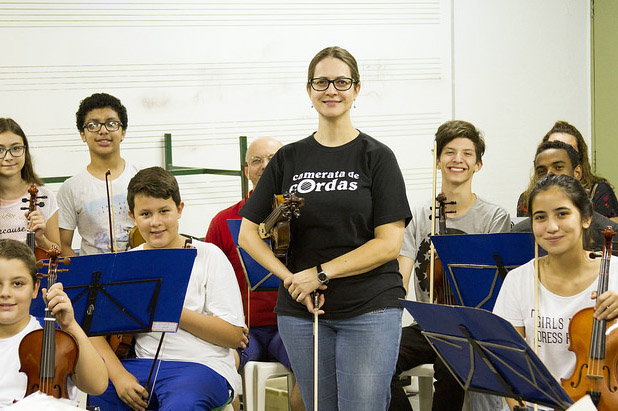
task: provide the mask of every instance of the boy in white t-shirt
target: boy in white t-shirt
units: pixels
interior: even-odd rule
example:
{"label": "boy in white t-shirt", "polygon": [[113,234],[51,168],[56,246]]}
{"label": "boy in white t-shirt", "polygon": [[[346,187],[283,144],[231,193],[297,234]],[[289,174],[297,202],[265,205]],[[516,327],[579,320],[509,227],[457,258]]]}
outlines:
{"label": "boy in white t-shirt", "polygon": [[[95,337],[95,345],[105,360],[111,383],[103,395],[91,398],[91,403],[105,410],[127,409],[144,410],[148,407],[161,410],[212,410],[223,406],[231,400],[240,387],[240,378],[234,364],[233,349],[240,345],[243,338],[244,319],[240,294],[233,269],[224,253],[215,245],[198,241],[192,241],[197,253],[189,282],[177,333],[166,334],[162,350],[159,356],[162,360],[152,396],[144,389],[161,334],[153,332],[136,335],[136,358],[120,361],[102,337]],[[130,215],[146,243],[134,250],[174,248],[183,248],[186,238],[178,234],[178,222],[184,206],[175,177],[160,167],[151,167],[138,172],[129,182],[127,198]]]}
{"label": "boy in white t-shirt", "polygon": [[[41,328],[39,322],[29,312],[32,299],[37,297],[39,282],[36,276],[36,262],[32,250],[24,243],[10,239],[0,239],[0,363],[2,367],[0,374],[0,409],[10,406],[14,400],[21,400],[27,392],[27,375],[20,371],[21,365],[18,352],[21,341],[30,332]],[[71,301],[63,290],[62,284],[57,282],[48,290],[43,289],[43,295],[48,301],[48,307],[55,316],[60,328],[73,336],[77,344],[78,354],[75,372],[71,377],[69,387],[75,386],[88,394],[99,394],[104,391],[108,380],[107,372],[102,359],[95,350],[87,336],[75,320]],[[69,388],[69,393],[74,392],[74,388]]]}
{"label": "boy in white t-shirt", "polygon": [[[67,180],[60,188],[57,198],[59,210],[59,223],[62,254],[66,256],[76,255],[71,247],[75,229],[79,231],[81,238],[80,255],[105,253],[112,251],[127,251],[129,234],[133,225],[127,213],[126,188],[129,181],[140,168],[120,157],[120,145],[125,137],[128,124],[127,110],[117,98],[105,93],[96,93],[81,101],[76,117],[76,125],[82,140],[88,147],[91,161],[84,170]],[[109,188],[113,212],[113,237],[110,232],[109,212],[106,177],[108,171]],[[112,242],[112,236],[115,243],[114,250],[110,249]]]}

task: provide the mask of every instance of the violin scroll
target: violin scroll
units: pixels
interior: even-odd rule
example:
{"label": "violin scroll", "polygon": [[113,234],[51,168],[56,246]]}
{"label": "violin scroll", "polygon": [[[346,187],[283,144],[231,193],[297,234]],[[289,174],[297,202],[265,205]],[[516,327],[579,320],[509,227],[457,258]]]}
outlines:
{"label": "violin scroll", "polygon": [[[47,196],[38,196],[39,189],[33,184],[31,184],[28,190],[29,195],[30,194],[29,198],[22,198],[22,203],[29,203],[27,207],[21,207],[22,210],[28,210],[28,215],[35,211],[37,207],[44,207],[45,203],[42,201],[38,201],[41,199],[47,199]],[[36,246],[35,232],[28,230],[26,238],[26,244],[31,248],[35,255],[37,261],[47,258],[47,251],[41,247]],[[28,216],[28,223],[30,219]]]}

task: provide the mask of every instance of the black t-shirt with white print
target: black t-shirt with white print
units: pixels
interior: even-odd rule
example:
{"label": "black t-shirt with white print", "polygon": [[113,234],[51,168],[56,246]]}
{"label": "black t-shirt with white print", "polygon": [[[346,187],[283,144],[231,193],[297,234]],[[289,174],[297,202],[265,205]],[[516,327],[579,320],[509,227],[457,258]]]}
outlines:
{"label": "black t-shirt with white print", "polygon": [[[404,181],[395,157],[391,150],[382,143],[361,132],[358,137],[350,142],[338,147],[326,147],[319,144],[312,136],[284,146],[277,152],[265,170],[255,190],[239,213],[240,215],[259,225],[271,212],[273,195],[292,192],[305,199],[304,206],[300,208],[300,216],[291,221],[291,244],[288,254],[288,268],[294,273],[326,262],[355,249],[374,238],[374,227],[404,219],[407,225],[411,217]],[[324,319],[344,319],[386,307],[399,307],[398,298],[404,297],[405,292],[396,259],[364,274],[331,280],[325,293]],[[293,300],[281,282],[275,310],[276,314],[310,317],[305,306]]]}

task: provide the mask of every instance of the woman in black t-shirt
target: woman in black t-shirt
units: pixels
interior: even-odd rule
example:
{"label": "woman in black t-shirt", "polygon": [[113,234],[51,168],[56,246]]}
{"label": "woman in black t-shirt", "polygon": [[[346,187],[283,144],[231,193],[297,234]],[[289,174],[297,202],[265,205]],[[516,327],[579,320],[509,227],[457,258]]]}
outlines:
{"label": "woman in black t-shirt", "polygon": [[[257,261],[281,279],[277,304],[278,325],[307,409],[313,409],[312,315],[313,311],[312,292],[320,292],[319,349],[319,410],[387,410],[390,397],[390,382],[395,366],[401,329],[401,309],[397,299],[405,295],[396,259],[399,253],[405,226],[411,217],[402,176],[392,151],[383,144],[353,127],[349,113],[360,90],[360,81],[356,61],[350,53],[338,47],[329,47],[318,53],[309,65],[307,92],[319,116],[318,130],[309,137],[282,147],[269,163],[252,195],[240,212],[243,217],[239,242]],[[286,265],[279,261],[258,234],[258,225],[270,214],[273,195],[294,192],[305,200],[298,217],[291,221],[292,238]]]}

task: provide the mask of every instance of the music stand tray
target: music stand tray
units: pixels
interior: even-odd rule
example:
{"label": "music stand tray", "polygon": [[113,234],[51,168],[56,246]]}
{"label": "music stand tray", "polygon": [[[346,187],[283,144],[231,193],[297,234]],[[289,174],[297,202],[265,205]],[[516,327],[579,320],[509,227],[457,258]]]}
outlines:
{"label": "music stand tray", "polygon": [[[58,266],[58,280],[63,286],[73,305],[76,320],[89,336],[156,331],[161,332],[177,332],[178,325],[193,264],[197,253],[197,249],[170,249],[144,250],[116,253],[71,257],[69,264],[63,264],[61,259]],[[30,313],[35,316],[43,316],[45,307],[42,298],[37,298],[32,303]],[[46,287],[48,280],[44,276],[41,280],[41,287]],[[45,275],[47,266],[40,270]]]}
{"label": "music stand tray", "polygon": [[492,310],[504,278],[509,271],[531,260],[534,256],[534,239],[531,233],[495,233],[491,234],[474,234],[430,236],[442,264],[444,274],[448,280],[457,303],[461,305]]}
{"label": "music stand tray", "polygon": [[573,401],[525,341],[509,322],[486,310],[467,307],[438,305],[411,301],[399,300],[417,321],[429,343],[444,362],[464,390],[470,390],[514,398],[519,401],[527,401],[562,410],[567,409]]}
{"label": "music stand tray", "polygon": [[238,244],[239,231],[242,219],[228,219],[227,223],[239,256],[240,261],[245,275],[245,278],[249,286],[250,291],[277,291],[280,283],[280,279],[257,262],[243,249]]}

